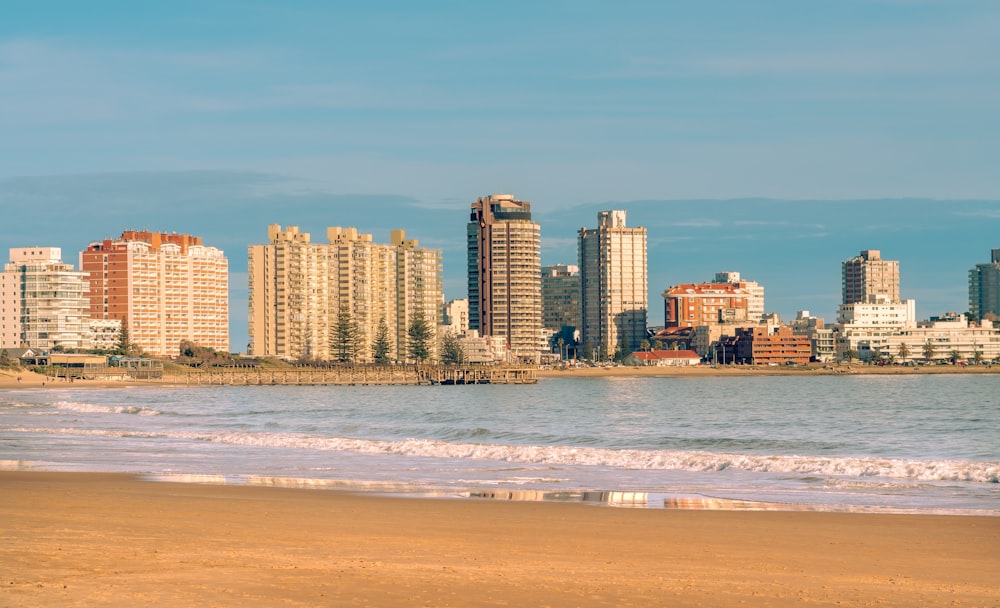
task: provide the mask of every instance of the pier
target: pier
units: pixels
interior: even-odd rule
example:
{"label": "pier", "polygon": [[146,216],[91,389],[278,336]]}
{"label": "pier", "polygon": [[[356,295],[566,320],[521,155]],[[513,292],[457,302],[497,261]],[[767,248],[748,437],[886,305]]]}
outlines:
{"label": "pier", "polygon": [[536,368],[523,366],[465,366],[443,365],[348,365],[346,366],[279,368],[213,368],[199,369],[165,375],[163,381],[189,385],[226,385],[241,386],[264,385],[440,385],[503,384],[533,384],[537,382]]}

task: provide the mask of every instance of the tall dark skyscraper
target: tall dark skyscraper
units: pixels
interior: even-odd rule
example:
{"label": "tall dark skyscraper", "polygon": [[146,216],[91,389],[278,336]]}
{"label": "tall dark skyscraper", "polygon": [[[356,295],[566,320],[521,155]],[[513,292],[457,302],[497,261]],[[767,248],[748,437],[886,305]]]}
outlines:
{"label": "tall dark skyscraper", "polygon": [[523,361],[536,361],[542,348],[541,321],[541,286],[540,226],[531,219],[530,203],[516,200],[512,195],[496,194],[480,198],[471,205],[470,221],[467,226],[469,321],[470,329],[478,330],[483,336],[505,336],[511,356]]}

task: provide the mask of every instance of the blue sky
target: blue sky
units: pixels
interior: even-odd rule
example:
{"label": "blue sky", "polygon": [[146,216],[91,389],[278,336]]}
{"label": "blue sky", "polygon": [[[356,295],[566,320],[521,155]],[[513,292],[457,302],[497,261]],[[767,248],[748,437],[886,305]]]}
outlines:
{"label": "blue sky", "polygon": [[[245,246],[263,241],[267,223],[293,224],[320,236],[327,225],[355,225],[383,240],[399,226],[426,245],[444,249],[447,296],[462,297],[463,213],[477,196],[505,191],[532,202],[543,224],[545,263],[572,261],[575,229],[593,225],[595,208],[626,208],[650,228],[650,241],[680,243],[678,250],[650,248],[651,324],[661,317],[659,295],[666,284],[709,279],[703,269],[736,270],[765,284],[784,317],[803,307],[832,316],[839,293],[839,262],[869,247],[901,261],[904,278],[924,315],[965,308],[964,273],[1000,243],[1000,3],[990,0],[791,0],[676,2],[162,2],[58,2],[9,0],[0,19],[0,246],[60,245],[68,262],[88,242],[138,227],[198,234],[227,251],[233,271],[233,347],[240,350],[245,339]],[[790,244],[828,258],[833,278],[813,285],[798,273],[779,271]],[[880,213],[878,225],[843,216],[843,200]],[[894,225],[889,219],[913,203],[917,220]],[[791,230],[803,236],[788,244],[779,237]],[[684,258],[708,240],[717,246]]]}

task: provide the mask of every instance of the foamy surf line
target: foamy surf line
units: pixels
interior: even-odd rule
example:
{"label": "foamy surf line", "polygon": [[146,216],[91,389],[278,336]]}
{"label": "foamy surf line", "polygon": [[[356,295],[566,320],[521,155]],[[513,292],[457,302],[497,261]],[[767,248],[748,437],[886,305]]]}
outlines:
{"label": "foamy surf line", "polygon": [[298,434],[252,433],[202,433],[90,430],[66,428],[11,428],[15,432],[83,436],[149,439],[175,439],[210,442],[243,447],[295,449],[467,460],[481,460],[540,465],[587,466],[642,470],[666,470],[700,472],[719,472],[731,469],[755,473],[781,473],[858,478],[883,478],[922,481],[941,481],[987,483],[1000,483],[1000,462],[982,462],[963,460],[925,460],[890,458],[736,454],[701,451],[617,449],[563,446],[530,446],[459,443],[422,439],[387,441],[320,437]]}

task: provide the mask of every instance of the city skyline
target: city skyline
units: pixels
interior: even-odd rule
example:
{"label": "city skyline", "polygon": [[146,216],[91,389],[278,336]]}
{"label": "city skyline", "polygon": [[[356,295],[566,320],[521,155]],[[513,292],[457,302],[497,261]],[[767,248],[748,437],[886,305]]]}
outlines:
{"label": "city skyline", "polygon": [[[842,296],[842,261],[866,249],[880,249],[885,257],[900,261],[901,298],[917,300],[917,318],[968,310],[968,270],[989,260],[1000,224],[1000,208],[991,202],[889,201],[842,201],[835,203],[842,215],[828,215],[818,201],[759,201],[700,201],[718,214],[712,218],[702,208],[685,201],[653,201],[584,205],[567,212],[532,208],[542,227],[542,264],[574,263],[577,257],[577,229],[590,223],[598,211],[613,207],[628,209],[630,224],[645,226],[649,232],[649,326],[663,325],[663,301],[657,295],[672,284],[710,280],[718,271],[739,271],[767,288],[767,312],[777,312],[786,323],[801,309],[832,321]],[[266,217],[299,218],[303,230],[321,232],[328,225],[352,225],[387,242],[391,228],[383,224],[389,216],[428,247],[442,249],[445,299],[467,297],[465,222],[468,214],[467,202],[458,210],[424,208],[397,201],[362,199],[359,205],[345,205],[326,217],[319,204],[266,211]],[[151,217],[151,221],[132,220],[132,226],[166,225],[174,227],[160,231],[197,233],[230,258],[230,349],[242,352],[247,342],[247,278],[244,254],[267,224],[248,224],[265,211],[230,216],[225,231],[199,230],[198,209],[185,209],[183,204],[166,210],[142,211],[126,217]],[[0,242],[3,251],[10,247],[61,246],[66,260],[78,267],[75,253],[100,240],[87,234],[120,234],[123,228],[101,228],[107,218],[85,214],[69,218],[61,232],[50,232],[54,219],[15,209],[24,238],[6,234]],[[864,213],[871,223],[861,226],[852,219]],[[167,210],[185,221],[166,219]],[[327,222],[323,217],[342,218],[343,222]]]}

